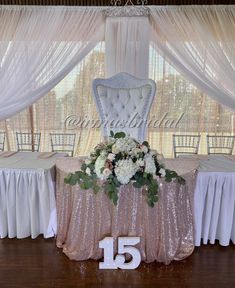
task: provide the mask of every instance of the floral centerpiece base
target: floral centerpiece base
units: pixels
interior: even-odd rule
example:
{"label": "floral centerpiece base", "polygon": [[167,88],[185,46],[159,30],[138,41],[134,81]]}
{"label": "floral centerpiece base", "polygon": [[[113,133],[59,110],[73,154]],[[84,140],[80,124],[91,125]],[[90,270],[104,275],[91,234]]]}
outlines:
{"label": "floral centerpiece base", "polygon": [[176,172],[165,168],[163,163],[158,159],[159,154],[150,149],[148,142],[144,141],[142,144],[127,135],[123,132],[119,132],[115,134],[111,131],[110,137],[106,142],[98,144],[88,158],[84,162],[81,167],[81,171],[77,171],[68,175],[65,179],[65,183],[72,185],[78,184],[83,190],[92,189],[96,193],[100,191],[102,187],[105,192],[116,206],[118,199],[118,190],[121,185],[130,184],[137,188],[143,188],[146,192],[146,199],[150,207],[153,207],[158,200],[159,179],[162,178],[167,182],[174,180],[182,184],[185,182],[183,178],[179,176]]}

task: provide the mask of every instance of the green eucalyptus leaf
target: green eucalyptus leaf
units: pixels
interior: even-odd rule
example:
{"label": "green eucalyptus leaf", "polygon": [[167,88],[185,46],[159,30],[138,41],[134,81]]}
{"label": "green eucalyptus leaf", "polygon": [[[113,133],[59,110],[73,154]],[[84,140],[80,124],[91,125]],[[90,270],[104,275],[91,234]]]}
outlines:
{"label": "green eucalyptus leaf", "polygon": [[141,144],[147,147],[148,149],[150,147],[148,142],[146,141],[145,141]]}
{"label": "green eucalyptus leaf", "polygon": [[117,205],[118,199],[118,194],[117,193],[113,193],[113,201],[114,205]]}
{"label": "green eucalyptus leaf", "polygon": [[81,170],[84,171],[86,170],[87,166],[84,162],[81,166]]}
{"label": "green eucalyptus leaf", "polygon": [[93,190],[96,195],[100,190],[100,188],[97,184],[97,183],[93,185]]}
{"label": "green eucalyptus leaf", "polygon": [[147,202],[150,207],[153,208],[154,206],[154,202],[153,202],[150,200],[147,201]]}
{"label": "green eucalyptus leaf", "polygon": [[87,174],[85,172],[81,171],[77,171],[76,173],[75,171],[75,174],[78,178],[83,179],[84,179],[84,176],[85,178]]}
{"label": "green eucalyptus leaf", "polygon": [[123,132],[117,132],[114,136],[115,139],[124,138],[125,138],[126,134]]}
{"label": "green eucalyptus leaf", "polygon": [[113,177],[113,181],[116,187],[120,187],[121,185],[121,184],[116,177]]}
{"label": "green eucalyptus leaf", "polygon": [[80,188],[84,190],[85,190],[89,189],[87,187],[87,183],[85,182],[81,182],[80,184]]}
{"label": "green eucalyptus leaf", "polygon": [[78,179],[74,173],[70,178],[69,180],[69,184],[72,185],[76,185],[78,180]]}
{"label": "green eucalyptus leaf", "polygon": [[144,172],[143,175],[144,178],[147,178],[148,177],[148,173]]}
{"label": "green eucalyptus leaf", "polygon": [[68,175],[68,176],[64,178],[64,183],[66,184],[70,184],[70,182],[71,174]]}
{"label": "green eucalyptus leaf", "polygon": [[135,188],[141,188],[143,186],[138,182],[134,182],[133,185]]}

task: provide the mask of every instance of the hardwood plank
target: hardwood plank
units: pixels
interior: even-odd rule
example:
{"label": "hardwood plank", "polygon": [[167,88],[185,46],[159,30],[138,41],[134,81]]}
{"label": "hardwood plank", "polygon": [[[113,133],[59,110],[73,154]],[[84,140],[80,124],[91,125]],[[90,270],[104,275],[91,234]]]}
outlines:
{"label": "hardwood plank", "polygon": [[168,266],[158,263],[142,263],[138,269],[132,271],[116,270],[98,270],[98,261],[91,260],[78,262],[69,260],[63,253],[61,249],[56,248],[54,239],[45,239],[39,237],[34,240],[29,238],[20,240],[16,239],[4,239],[0,240],[0,287],[8,288],[35,287],[54,287],[58,288],[87,287],[148,287],[165,287],[169,288],[200,287],[227,287],[225,288],[235,287],[235,245],[224,247],[217,245],[205,245],[195,249],[195,252],[188,258],[179,262],[174,261]]}

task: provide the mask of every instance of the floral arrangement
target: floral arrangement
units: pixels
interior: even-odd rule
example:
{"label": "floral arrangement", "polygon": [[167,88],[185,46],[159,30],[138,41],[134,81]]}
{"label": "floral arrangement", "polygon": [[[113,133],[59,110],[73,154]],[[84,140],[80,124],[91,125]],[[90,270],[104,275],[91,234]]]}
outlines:
{"label": "floral arrangement", "polygon": [[166,182],[170,182],[174,180],[178,181],[180,184],[184,184],[184,179],[175,172],[165,168],[163,164],[158,159],[159,155],[155,151],[151,150],[147,141],[145,141],[141,144],[134,139],[128,136],[123,132],[119,132],[115,134],[111,130],[111,134],[107,143],[101,143],[96,146],[94,150],[81,166],[81,171],[69,174],[64,180],[66,184],[74,185],[77,184],[83,189],[92,189],[96,193],[100,190],[102,185],[104,190],[116,206],[118,199],[118,188],[122,185],[130,183],[137,188],[145,188],[146,192],[148,205],[152,207],[158,200],[158,195],[159,179],[164,178]]}

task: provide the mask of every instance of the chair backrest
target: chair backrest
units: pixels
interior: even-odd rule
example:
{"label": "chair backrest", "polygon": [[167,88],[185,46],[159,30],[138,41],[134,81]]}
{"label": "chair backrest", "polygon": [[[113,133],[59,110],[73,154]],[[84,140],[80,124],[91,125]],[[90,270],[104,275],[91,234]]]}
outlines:
{"label": "chair backrest", "polygon": [[221,136],[211,135],[207,135],[207,148],[208,154],[224,154],[231,155],[233,150],[234,144],[234,136]]}
{"label": "chair backrest", "polygon": [[17,144],[18,151],[31,151],[38,152],[40,147],[40,145],[41,133],[34,133],[32,138],[32,133],[30,133],[16,132],[16,136]]}
{"label": "chair backrest", "polygon": [[5,132],[0,132],[0,151],[3,151],[4,150],[5,140]]}
{"label": "chair backrest", "polygon": [[200,135],[179,135],[173,134],[173,143],[174,153],[174,157],[178,157],[180,155],[184,155],[197,154],[198,152],[200,139]]}
{"label": "chair backrest", "polygon": [[69,154],[69,156],[73,156],[74,152],[74,150],[76,134],[58,133],[50,133],[51,143],[52,151],[55,152],[65,152]]}
{"label": "chair backrest", "polygon": [[141,142],[145,140],[146,126],[146,122],[150,108],[156,92],[156,85],[154,81],[150,79],[139,79],[127,73],[120,73],[108,79],[95,79],[93,82],[93,92],[96,105],[101,119],[103,136],[107,137],[110,135],[110,131],[117,132],[122,131]]}

